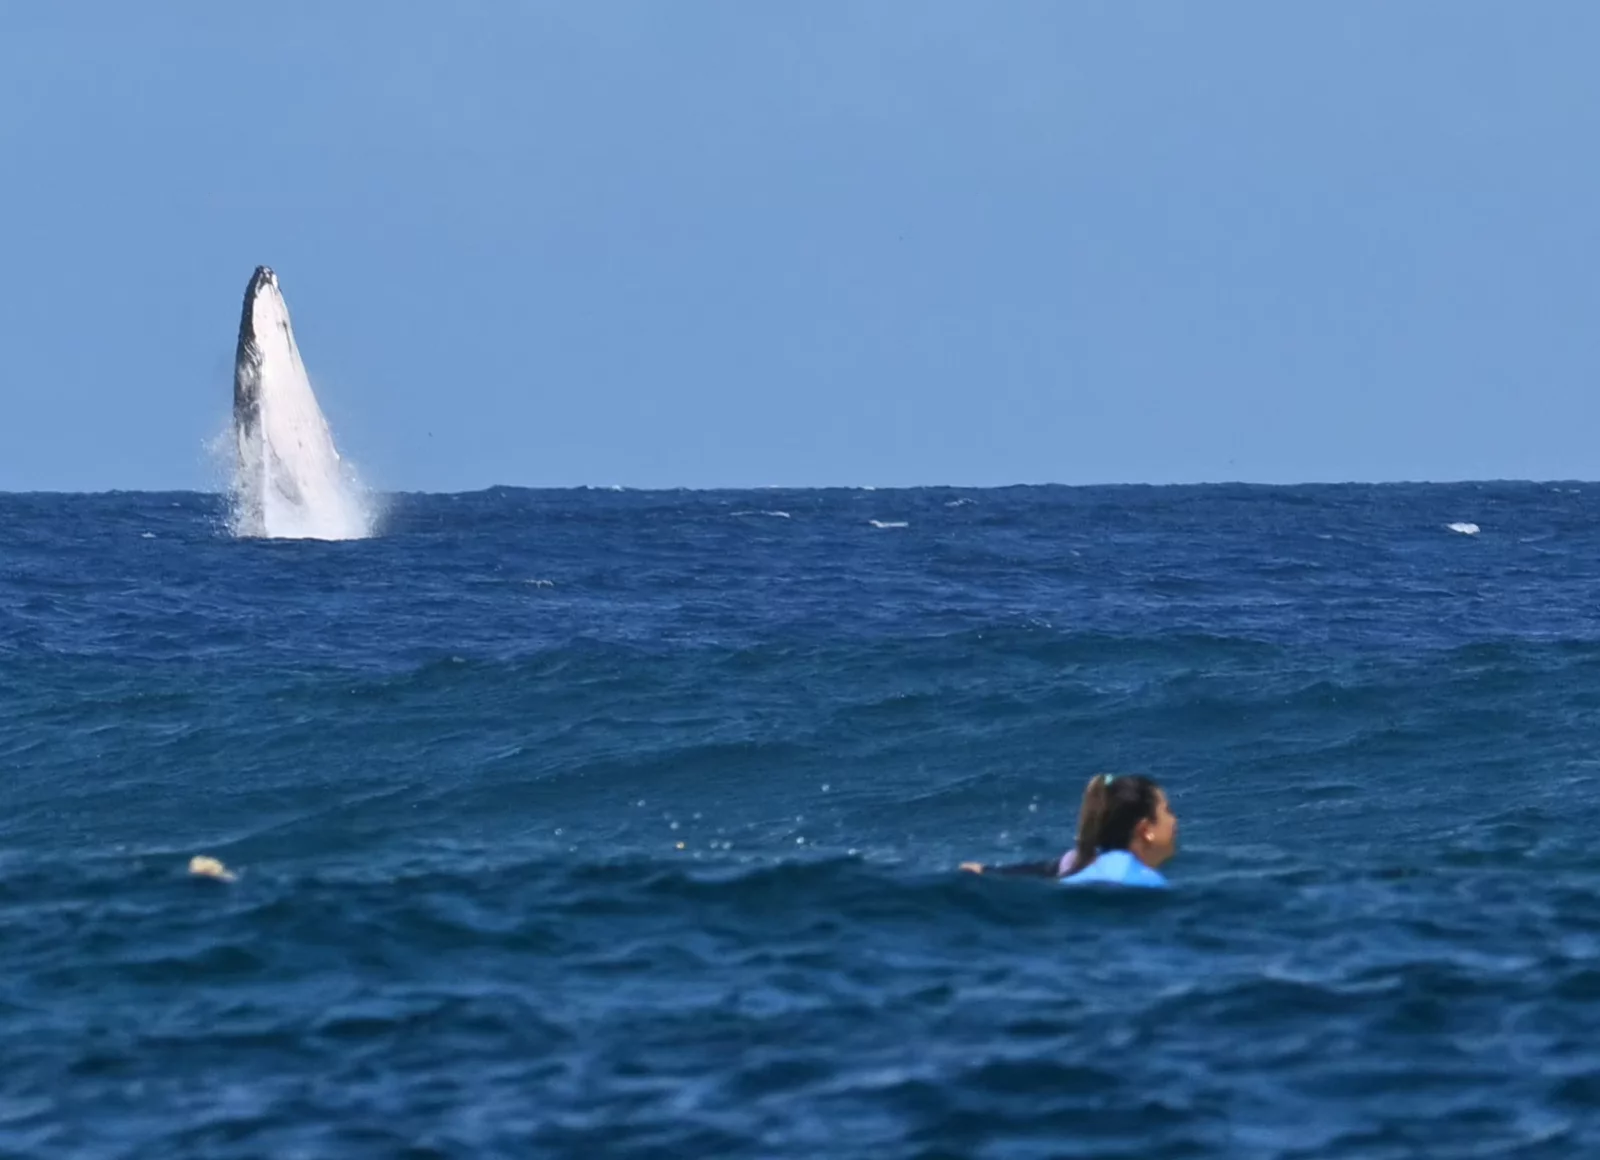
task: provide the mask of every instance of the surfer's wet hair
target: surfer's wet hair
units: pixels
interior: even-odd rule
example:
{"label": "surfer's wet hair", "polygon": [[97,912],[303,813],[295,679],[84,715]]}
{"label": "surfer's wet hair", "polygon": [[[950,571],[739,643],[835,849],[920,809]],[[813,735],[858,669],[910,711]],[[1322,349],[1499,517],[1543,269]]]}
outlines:
{"label": "surfer's wet hair", "polygon": [[1094,861],[1097,854],[1114,850],[1128,850],[1140,824],[1155,819],[1160,808],[1161,790],[1156,781],[1141,775],[1096,774],[1085,787],[1080,810],[1074,861],[1074,872],[1081,871]]}

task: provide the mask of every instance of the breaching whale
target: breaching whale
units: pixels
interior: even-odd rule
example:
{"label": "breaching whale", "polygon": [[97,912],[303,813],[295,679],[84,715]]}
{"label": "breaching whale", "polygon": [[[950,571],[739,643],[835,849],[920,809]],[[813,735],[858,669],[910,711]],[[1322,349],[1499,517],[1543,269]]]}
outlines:
{"label": "breaching whale", "polygon": [[235,534],[250,537],[340,539],[361,538],[371,533],[371,516],[354,481],[349,477],[312,389],[292,332],[288,310],[273,270],[264,266],[256,268],[245,292],[235,360],[233,414],[236,459],[233,501]]}

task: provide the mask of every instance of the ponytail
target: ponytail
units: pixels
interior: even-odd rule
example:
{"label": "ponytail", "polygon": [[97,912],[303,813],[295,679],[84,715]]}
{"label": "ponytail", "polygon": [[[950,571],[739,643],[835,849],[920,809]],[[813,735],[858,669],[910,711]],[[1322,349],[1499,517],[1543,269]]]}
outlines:
{"label": "ponytail", "polygon": [[1099,838],[1108,804],[1108,788],[1113,776],[1097,774],[1090,779],[1084,791],[1081,803],[1073,862],[1073,872],[1081,871],[1094,861],[1099,849]]}
{"label": "ponytail", "polygon": [[1082,871],[1102,852],[1128,849],[1139,824],[1154,817],[1158,808],[1158,786],[1151,779],[1138,775],[1096,774],[1087,784],[1082,798],[1073,864],[1073,874]]}

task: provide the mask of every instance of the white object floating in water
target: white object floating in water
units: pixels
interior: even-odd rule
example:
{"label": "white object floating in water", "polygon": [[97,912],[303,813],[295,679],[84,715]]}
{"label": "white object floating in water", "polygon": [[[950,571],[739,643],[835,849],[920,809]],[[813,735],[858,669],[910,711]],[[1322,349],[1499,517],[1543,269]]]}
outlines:
{"label": "white object floating in water", "polygon": [[909,526],[908,522],[902,521],[881,521],[873,519],[868,521],[873,527],[881,529],[890,529],[905,528]]}
{"label": "white object floating in water", "polygon": [[1480,528],[1476,523],[1466,522],[1455,522],[1447,525],[1448,530],[1466,535],[1476,535],[1480,532]]}
{"label": "white object floating in water", "polygon": [[212,857],[197,855],[190,860],[188,870],[193,875],[213,878],[225,881],[235,881],[235,875],[224,866],[222,862]]}

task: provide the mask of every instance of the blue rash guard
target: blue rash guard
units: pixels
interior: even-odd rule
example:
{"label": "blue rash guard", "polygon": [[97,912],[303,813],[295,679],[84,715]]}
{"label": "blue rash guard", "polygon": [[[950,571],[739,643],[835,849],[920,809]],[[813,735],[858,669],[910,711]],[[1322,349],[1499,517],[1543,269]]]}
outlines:
{"label": "blue rash guard", "polygon": [[1060,881],[1066,886],[1100,884],[1152,888],[1167,888],[1169,884],[1163,875],[1143,863],[1126,850],[1113,850],[1099,854],[1089,866]]}

